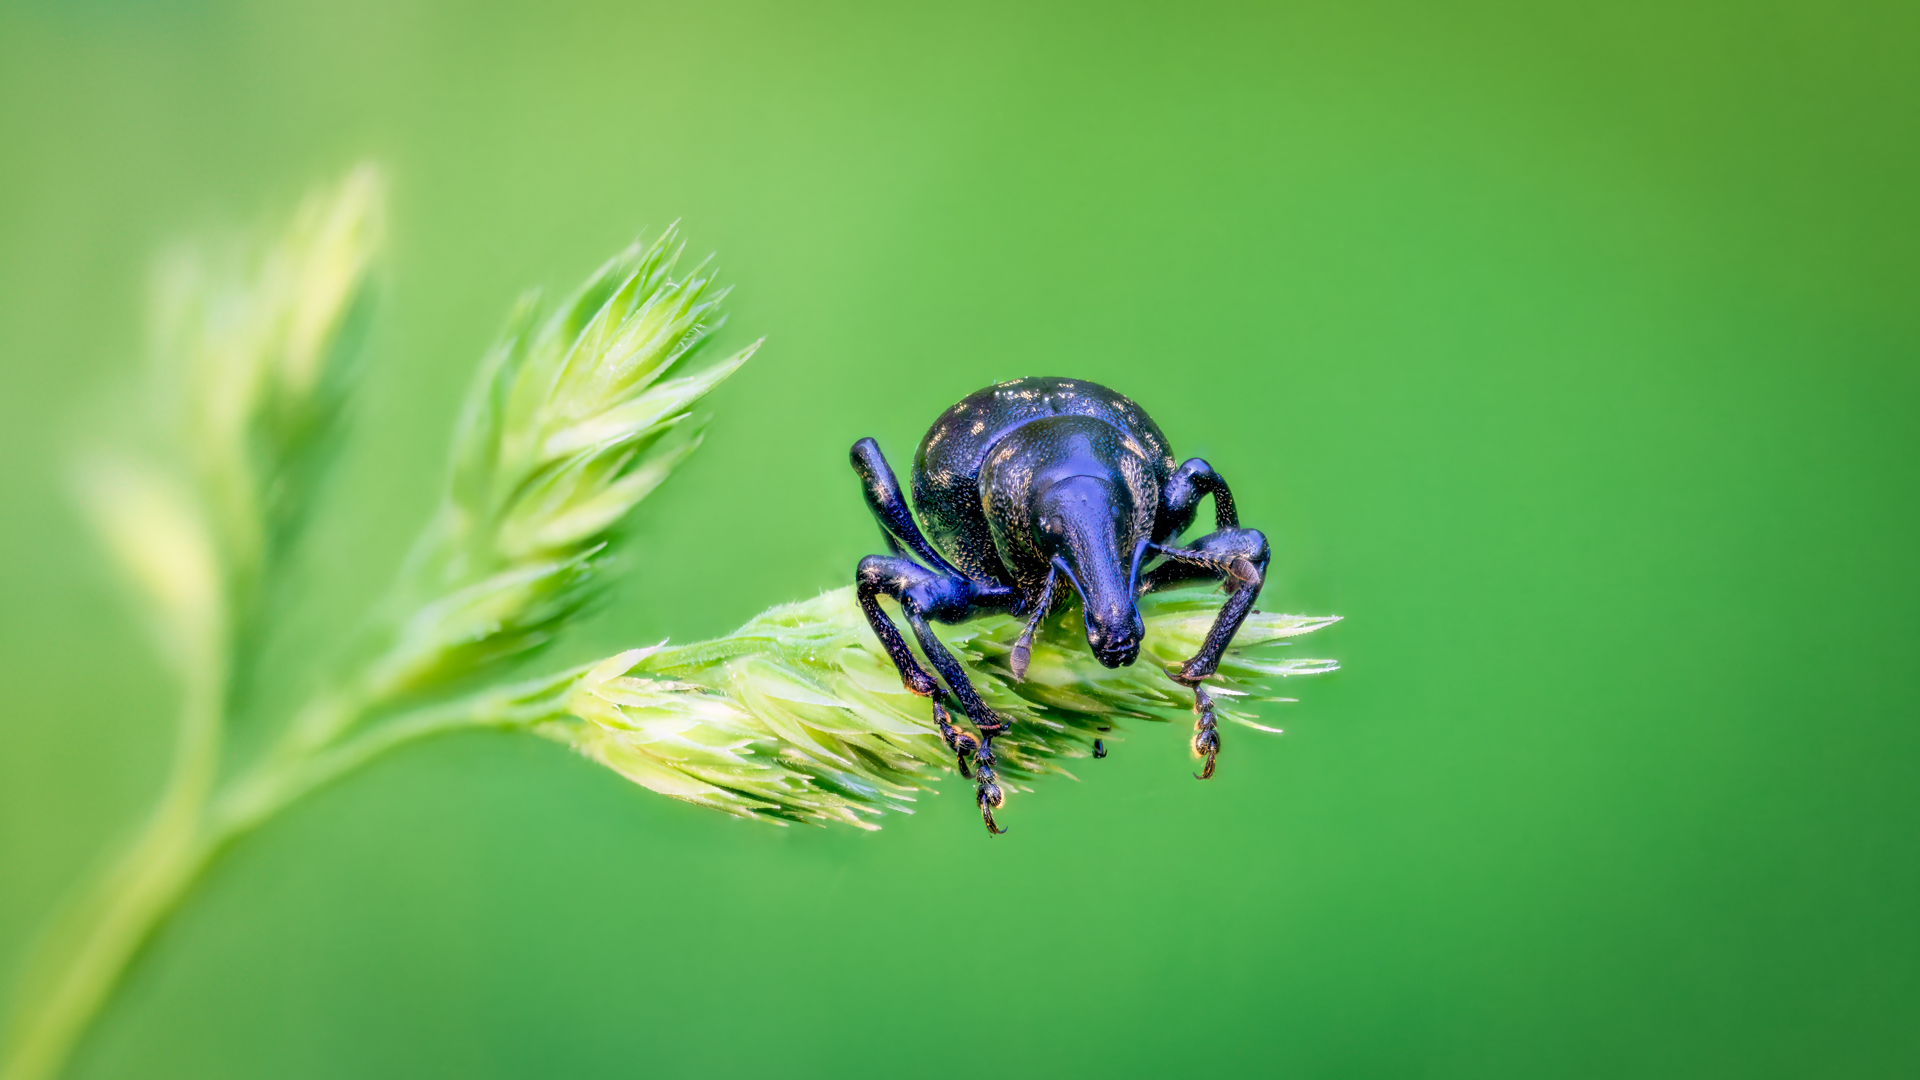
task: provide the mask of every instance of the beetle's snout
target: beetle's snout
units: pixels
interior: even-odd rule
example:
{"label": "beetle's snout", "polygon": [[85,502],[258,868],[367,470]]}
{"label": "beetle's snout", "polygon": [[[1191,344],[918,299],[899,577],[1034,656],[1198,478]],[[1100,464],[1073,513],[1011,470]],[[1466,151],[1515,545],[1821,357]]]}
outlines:
{"label": "beetle's snout", "polygon": [[1087,637],[1093,655],[1104,667],[1117,668],[1131,665],[1137,660],[1145,628],[1137,610],[1129,608],[1123,613],[1115,612],[1102,619],[1089,618],[1087,622]]}
{"label": "beetle's snout", "polygon": [[1092,651],[1092,659],[1096,659],[1104,667],[1129,667],[1140,658],[1140,639],[1136,638],[1117,646],[1093,646]]}

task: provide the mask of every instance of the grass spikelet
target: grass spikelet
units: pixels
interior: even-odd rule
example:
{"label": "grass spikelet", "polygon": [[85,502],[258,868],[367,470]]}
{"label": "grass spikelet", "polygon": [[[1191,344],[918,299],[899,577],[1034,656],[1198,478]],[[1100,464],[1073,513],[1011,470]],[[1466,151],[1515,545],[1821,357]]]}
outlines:
{"label": "grass spikelet", "polygon": [[172,404],[172,442],[180,448],[203,501],[236,592],[244,593],[264,572],[264,565],[297,531],[333,442],[350,387],[371,297],[371,264],[384,235],[383,182],[377,169],[363,164],[338,184],[307,196],[278,240],[252,257],[224,263],[199,250],[179,253],[162,268],[155,313],[160,399]]}
{"label": "grass spikelet", "polygon": [[410,563],[399,606],[407,611],[393,646],[371,676],[380,697],[441,684],[542,645],[587,601],[614,529],[700,443],[705,424],[692,413],[702,399],[753,355],[758,342],[694,371],[694,362],[721,321],[719,305],[724,296],[701,266],[676,278],[674,271],[684,246],[671,227],[650,245],[635,244],[605,264],[543,321],[536,296],[523,299],[479,373],[460,422],[445,502]]}
{"label": "grass spikelet", "polygon": [[[916,794],[953,769],[952,755],[933,728],[928,701],[908,693],[865,621],[850,587],[770,610],[724,638],[677,647],[659,646],[620,653],[582,673],[566,698],[567,715],[535,725],[536,729],[656,792],[743,817],[875,827],[871,819],[887,811],[910,812]],[[1067,774],[1064,760],[1087,756],[1092,740],[1125,720],[1170,721],[1191,715],[1192,694],[1165,673],[1199,648],[1220,602],[1218,593],[1191,590],[1147,596],[1141,604],[1147,630],[1139,663],[1108,670],[1090,656],[1075,606],[1051,616],[1036,639],[1025,681],[1015,681],[1008,662],[1022,624],[998,615],[938,630],[990,706],[1014,719],[1013,731],[995,741],[1003,786],[1022,791],[1044,773]],[[1336,618],[1256,613],[1247,619],[1208,687],[1220,695],[1219,717],[1271,732],[1234,703],[1259,691],[1258,680],[1333,671],[1334,661],[1277,656],[1271,646],[1331,624]]]}

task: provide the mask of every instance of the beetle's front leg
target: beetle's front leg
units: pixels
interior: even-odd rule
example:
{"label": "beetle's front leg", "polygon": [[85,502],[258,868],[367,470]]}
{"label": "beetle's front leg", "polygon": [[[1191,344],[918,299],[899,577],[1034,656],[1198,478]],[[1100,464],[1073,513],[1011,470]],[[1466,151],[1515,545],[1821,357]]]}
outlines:
{"label": "beetle's front leg", "polygon": [[1160,547],[1157,552],[1168,560],[1148,573],[1141,581],[1141,592],[1155,591],[1188,580],[1211,577],[1222,581],[1229,594],[1198,653],[1168,674],[1194,691],[1197,718],[1193,749],[1206,760],[1198,779],[1211,779],[1220,747],[1213,701],[1201,683],[1216,671],[1222,655],[1250,611],[1264,583],[1271,552],[1264,536],[1258,530],[1231,528],[1212,533],[1183,548]]}
{"label": "beetle's front leg", "polygon": [[[936,573],[904,556],[873,556],[863,559],[857,571],[857,594],[862,610],[911,692],[933,698],[933,720],[942,738],[954,753],[959,772],[976,780],[979,807],[990,833],[1004,832],[993,819],[993,810],[1004,804],[1004,795],[997,784],[991,740],[1011,726],[980,699],[963,667],[931,630],[930,617],[947,622],[963,621],[972,614],[976,591],[967,579]],[[876,601],[881,594],[896,599],[923,652],[946,683],[944,687],[920,667],[897,628]],[[950,692],[979,732],[978,738],[952,724],[944,703]],[[983,597],[990,604],[999,598],[997,594]]]}
{"label": "beetle's front leg", "polygon": [[858,602],[873,631],[901,675],[904,685],[911,693],[932,698],[932,718],[942,739],[955,754],[958,768],[963,776],[971,776],[969,763],[980,743],[973,735],[953,726],[946,707],[947,689],[920,666],[897,627],[877,603],[877,596],[888,595],[900,603],[910,622],[925,620],[915,614],[915,609],[928,599],[929,585],[943,585],[948,580],[903,556],[869,556],[861,561],[856,574]]}
{"label": "beetle's front leg", "polygon": [[[1009,730],[1010,725],[1005,718],[995,713],[979,698],[962,666],[933,632],[921,606],[910,595],[903,604],[903,612],[914,631],[923,651],[945,681],[980,734],[980,739],[973,751],[973,775],[977,788],[977,804],[989,833],[997,835],[1007,831],[997,825],[993,812],[1005,803],[1004,793],[997,783],[993,739]],[[956,744],[955,749],[963,758],[959,771],[966,775],[965,750]]]}

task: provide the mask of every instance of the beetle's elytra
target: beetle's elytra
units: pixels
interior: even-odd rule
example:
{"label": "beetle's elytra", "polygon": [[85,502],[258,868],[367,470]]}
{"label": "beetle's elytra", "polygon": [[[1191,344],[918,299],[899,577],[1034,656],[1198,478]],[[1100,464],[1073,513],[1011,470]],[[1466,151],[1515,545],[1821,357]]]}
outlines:
{"label": "beetle's elytra", "polygon": [[[1036,627],[1070,589],[1081,597],[1089,647],[1108,668],[1133,664],[1144,632],[1135,599],[1147,592],[1197,578],[1219,578],[1229,594],[1201,650],[1169,675],[1194,691],[1198,718],[1192,747],[1206,759],[1200,779],[1212,778],[1220,745],[1211,698],[1203,687],[1261,590],[1269,560],[1268,542],[1259,531],[1241,528],[1227,483],[1201,458],[1176,465],[1167,441],[1153,420],[1128,397],[1078,378],[1032,377],[986,387],[955,404],[935,421],[915,453],[911,486],[923,533],[878,445],[869,437],[854,444],[850,455],[891,554],[866,557],[856,571],[861,609],[912,692],[932,699],[932,715],[963,776],[976,778],[978,804],[989,833],[1002,833],[992,814],[1005,800],[995,778],[992,741],[1009,723],[984,705],[959,664],[932,633],[928,621],[959,622],[993,609],[1027,619],[1010,661],[1016,678],[1023,677]],[[940,681],[921,668],[895,625],[875,601],[880,594],[895,598]],[[1217,529],[1184,547],[1168,544],[1190,525],[1202,497],[1211,494]],[[978,733],[954,726],[946,706],[951,695]]]}

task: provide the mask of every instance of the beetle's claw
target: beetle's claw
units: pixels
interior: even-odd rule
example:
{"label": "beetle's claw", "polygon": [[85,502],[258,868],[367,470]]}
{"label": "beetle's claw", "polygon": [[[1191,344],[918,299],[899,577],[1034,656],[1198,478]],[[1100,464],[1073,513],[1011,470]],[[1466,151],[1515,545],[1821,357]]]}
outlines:
{"label": "beetle's claw", "polygon": [[997,825],[993,811],[1004,804],[1004,795],[998,785],[992,781],[990,770],[983,768],[977,795],[977,801],[986,827],[991,835],[1001,835],[1009,830]]}
{"label": "beetle's claw", "polygon": [[1206,760],[1202,772],[1194,774],[1195,780],[1208,780],[1213,777],[1216,767],[1217,749],[1206,754]]}
{"label": "beetle's claw", "polygon": [[991,835],[1001,835],[1011,830],[996,824],[991,808],[983,804],[981,808],[984,822],[987,829]]}

